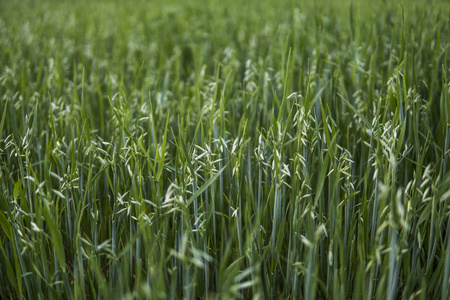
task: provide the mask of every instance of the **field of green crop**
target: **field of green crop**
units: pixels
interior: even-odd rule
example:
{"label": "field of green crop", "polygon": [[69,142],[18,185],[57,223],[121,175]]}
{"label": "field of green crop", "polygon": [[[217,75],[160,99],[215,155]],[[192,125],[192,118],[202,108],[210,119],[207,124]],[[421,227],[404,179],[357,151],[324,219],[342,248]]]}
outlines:
{"label": "field of green crop", "polygon": [[273,0],[69,1],[9,1],[0,1],[0,299],[435,299],[448,300],[450,289],[450,1],[320,1]]}

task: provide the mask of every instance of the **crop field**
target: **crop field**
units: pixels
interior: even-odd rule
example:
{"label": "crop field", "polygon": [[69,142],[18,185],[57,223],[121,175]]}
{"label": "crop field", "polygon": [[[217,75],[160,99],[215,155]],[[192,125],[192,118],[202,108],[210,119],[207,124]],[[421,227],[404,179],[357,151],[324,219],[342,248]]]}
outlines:
{"label": "crop field", "polygon": [[250,0],[56,1],[0,1],[0,299],[418,299],[450,300],[450,1]]}

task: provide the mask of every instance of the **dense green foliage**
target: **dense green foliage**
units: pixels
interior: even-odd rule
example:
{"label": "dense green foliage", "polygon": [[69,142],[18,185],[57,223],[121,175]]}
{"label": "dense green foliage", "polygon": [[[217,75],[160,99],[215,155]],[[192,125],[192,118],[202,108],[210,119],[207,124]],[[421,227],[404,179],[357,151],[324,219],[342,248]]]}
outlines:
{"label": "dense green foliage", "polygon": [[295,299],[449,299],[450,293],[450,86],[449,82],[450,2],[408,1],[405,5],[391,1],[174,1],[57,1],[0,1],[0,298],[53,299],[139,298],[170,299],[286,298]]}

